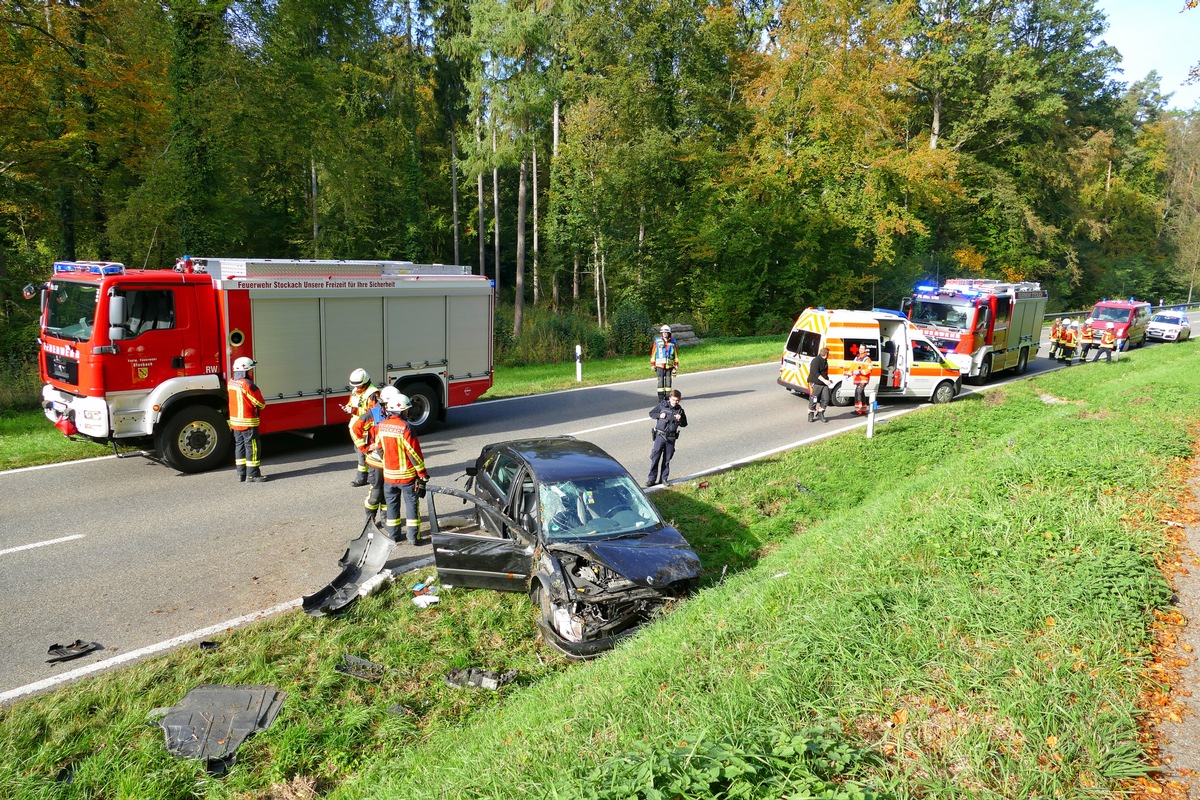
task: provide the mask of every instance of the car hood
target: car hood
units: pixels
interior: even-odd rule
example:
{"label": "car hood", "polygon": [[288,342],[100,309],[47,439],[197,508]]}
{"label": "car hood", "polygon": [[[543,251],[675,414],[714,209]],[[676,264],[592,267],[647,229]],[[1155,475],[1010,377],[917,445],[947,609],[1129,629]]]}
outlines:
{"label": "car hood", "polygon": [[667,526],[639,538],[553,543],[546,546],[548,551],[570,553],[594,560],[640,586],[655,588],[665,587],[681,580],[694,579],[700,575],[701,567],[699,559],[683,537],[674,528]]}

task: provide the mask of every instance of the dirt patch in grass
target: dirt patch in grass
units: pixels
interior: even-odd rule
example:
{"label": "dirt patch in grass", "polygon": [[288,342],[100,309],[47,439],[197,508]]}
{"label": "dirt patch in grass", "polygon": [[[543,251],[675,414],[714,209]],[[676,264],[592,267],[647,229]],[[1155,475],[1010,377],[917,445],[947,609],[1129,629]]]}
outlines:
{"label": "dirt patch in grass", "polygon": [[1106,409],[1102,409],[1097,411],[1081,410],[1079,416],[1082,419],[1088,419],[1103,420],[1109,418],[1111,413]]}
{"label": "dirt patch in grass", "polygon": [[998,406],[1003,404],[1007,401],[1007,396],[1003,389],[999,389],[988,392],[985,392],[983,398],[983,404],[988,407]]}

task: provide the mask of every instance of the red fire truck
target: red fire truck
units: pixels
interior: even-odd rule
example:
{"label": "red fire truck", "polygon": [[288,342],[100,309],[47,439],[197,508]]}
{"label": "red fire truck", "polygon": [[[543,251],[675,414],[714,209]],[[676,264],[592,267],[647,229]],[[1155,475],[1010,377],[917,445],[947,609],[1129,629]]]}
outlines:
{"label": "red fire truck", "polygon": [[1036,282],[1009,283],[985,279],[950,279],[942,286],[919,286],[911,299],[904,301],[904,309],[914,324],[940,348],[959,369],[964,379],[971,378],[976,383],[985,383],[992,373],[1011,368],[1020,375],[1026,371],[1029,360],[1035,357],[1039,347],[1047,301],[1047,292]]}
{"label": "red fire truck", "polygon": [[472,275],[467,267],[376,261],[263,260],[184,257],[172,270],[132,270],[111,262],[58,262],[51,279],[41,287],[26,286],[26,297],[41,293],[40,362],[45,413],[64,433],[110,444],[152,442],[154,455],[182,472],[199,472],[228,462],[231,436],[228,425],[226,384],[235,358],[248,355],[259,363],[254,378],[268,402],[260,423],[263,434],[345,423],[350,371],[366,367],[378,385],[394,384],[412,399],[411,422],[419,432],[445,416],[445,409],[473,402],[492,386],[493,285],[486,277]]}

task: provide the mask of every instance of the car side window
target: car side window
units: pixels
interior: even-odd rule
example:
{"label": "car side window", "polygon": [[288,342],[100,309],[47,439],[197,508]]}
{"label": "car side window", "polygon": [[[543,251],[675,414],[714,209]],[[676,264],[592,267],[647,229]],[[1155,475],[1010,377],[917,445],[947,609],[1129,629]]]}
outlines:
{"label": "car side window", "polygon": [[488,476],[498,490],[501,498],[508,498],[513,480],[516,474],[518,466],[516,460],[504,453],[498,453],[490,462],[485,469]]}

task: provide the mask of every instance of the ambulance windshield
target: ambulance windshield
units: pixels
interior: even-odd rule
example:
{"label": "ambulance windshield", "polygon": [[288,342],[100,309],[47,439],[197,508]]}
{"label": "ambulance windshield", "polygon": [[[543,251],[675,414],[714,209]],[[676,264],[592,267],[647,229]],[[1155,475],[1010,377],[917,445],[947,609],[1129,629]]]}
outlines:
{"label": "ambulance windshield", "polygon": [[919,325],[926,325],[963,331],[970,330],[973,308],[969,303],[930,300],[926,299],[915,299],[912,305],[912,321]]}
{"label": "ambulance windshield", "polygon": [[79,342],[87,341],[91,338],[99,293],[96,285],[56,282],[49,287],[47,301],[46,330],[47,335]]}

